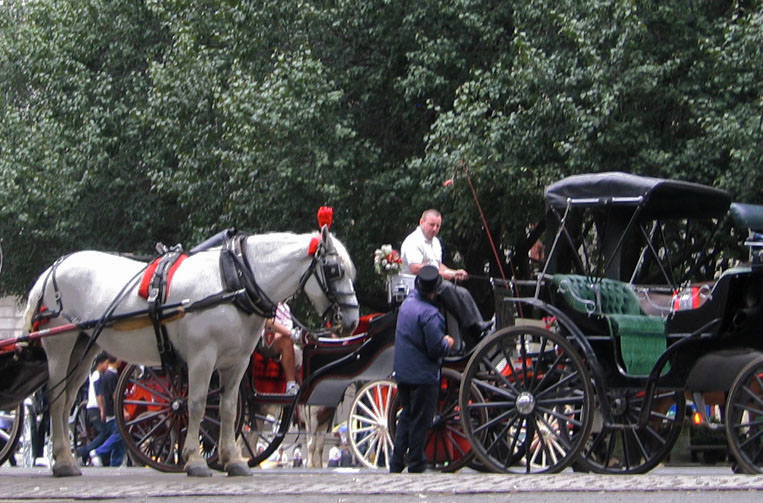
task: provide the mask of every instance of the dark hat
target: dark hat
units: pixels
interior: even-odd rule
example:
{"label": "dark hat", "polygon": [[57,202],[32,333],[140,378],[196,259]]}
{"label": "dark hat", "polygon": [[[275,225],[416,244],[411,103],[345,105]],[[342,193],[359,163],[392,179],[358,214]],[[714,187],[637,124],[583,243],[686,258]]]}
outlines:
{"label": "dark hat", "polygon": [[423,293],[428,294],[436,292],[442,281],[438,268],[432,265],[426,265],[420,269],[415,280],[415,285],[416,289]]}

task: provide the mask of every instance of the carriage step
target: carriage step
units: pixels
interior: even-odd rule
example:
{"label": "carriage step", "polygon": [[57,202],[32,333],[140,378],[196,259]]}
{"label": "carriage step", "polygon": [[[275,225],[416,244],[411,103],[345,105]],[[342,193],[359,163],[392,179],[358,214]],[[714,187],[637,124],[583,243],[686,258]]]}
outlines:
{"label": "carriage step", "polygon": [[254,394],[256,399],[263,401],[281,403],[288,403],[295,402],[299,395],[299,393],[294,394],[278,393],[262,393],[255,391]]}

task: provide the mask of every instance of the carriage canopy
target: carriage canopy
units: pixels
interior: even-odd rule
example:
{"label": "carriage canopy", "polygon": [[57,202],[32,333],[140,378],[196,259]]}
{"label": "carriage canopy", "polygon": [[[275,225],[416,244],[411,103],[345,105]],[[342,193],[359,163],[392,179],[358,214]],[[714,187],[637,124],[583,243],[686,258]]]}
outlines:
{"label": "carriage canopy", "polygon": [[579,206],[606,206],[611,205],[642,206],[641,216],[650,219],[677,218],[721,218],[728,212],[731,201],[730,195],[724,190],[690,182],[641,176],[620,172],[606,172],[570,176],[552,184],[545,191],[546,204],[548,208],[564,209],[568,203]]}

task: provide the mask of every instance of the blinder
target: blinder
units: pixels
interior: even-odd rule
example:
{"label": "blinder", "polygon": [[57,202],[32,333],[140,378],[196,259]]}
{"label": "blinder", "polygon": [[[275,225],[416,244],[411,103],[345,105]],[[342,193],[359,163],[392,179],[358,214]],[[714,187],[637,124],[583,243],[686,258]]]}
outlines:
{"label": "blinder", "polygon": [[337,281],[343,278],[345,273],[344,268],[338,261],[333,263],[329,262],[325,257],[322,261],[323,274],[325,279],[330,282]]}

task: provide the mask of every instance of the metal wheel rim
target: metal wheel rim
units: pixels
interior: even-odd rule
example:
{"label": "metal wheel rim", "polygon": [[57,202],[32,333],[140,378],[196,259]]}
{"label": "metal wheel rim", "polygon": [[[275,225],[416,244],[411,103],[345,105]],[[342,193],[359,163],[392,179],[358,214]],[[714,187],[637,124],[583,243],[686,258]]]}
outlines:
{"label": "metal wheel rim", "polygon": [[[653,401],[648,424],[640,429],[618,429],[602,427],[601,431],[592,433],[581,454],[581,460],[585,467],[596,473],[613,474],[638,474],[645,473],[657,466],[670,452],[680,435],[685,411],[685,397],[681,391],[671,390],[657,390]],[[615,422],[623,424],[636,424],[639,420],[643,402],[643,390],[627,390],[621,399],[627,401],[626,409],[615,417]],[[670,407],[664,407],[668,403],[672,403]]]}
{"label": "metal wheel rim", "polygon": [[[118,428],[134,461],[164,472],[183,472],[184,463],[181,453],[187,431],[188,415],[184,402],[187,397],[187,377],[184,370],[166,377],[161,367],[145,367],[130,365],[122,373],[117,387],[115,408],[124,412],[116,415]],[[201,453],[214,468],[219,468],[217,461],[217,444],[220,424],[219,415],[220,385],[211,385],[207,395],[207,405],[200,428]],[[135,390],[143,390],[148,395],[135,398],[131,396]]]}
{"label": "metal wheel rim", "polygon": [[23,431],[24,417],[24,405],[22,401],[15,409],[0,410],[0,424],[10,424],[9,428],[4,427],[0,428],[0,465],[4,464],[15,453],[19,439]]}
{"label": "metal wheel rim", "polygon": [[[479,412],[487,415],[487,421],[482,424],[464,420],[464,428],[470,439],[475,454],[486,468],[499,473],[555,473],[561,471],[574,462],[590,432],[593,418],[593,393],[590,376],[576,349],[560,335],[533,326],[522,326],[503,329],[491,335],[478,345],[464,372],[459,399],[465,418],[472,418]],[[470,389],[475,385],[484,398],[483,403],[470,403]]]}
{"label": "metal wheel rim", "polygon": [[283,440],[283,436],[288,428],[289,407],[282,404],[265,404],[249,400],[245,407],[238,442],[250,467],[257,466],[264,461],[279,447]]}
{"label": "metal wheel rim", "polygon": [[357,392],[351,406],[348,422],[348,435],[351,448],[356,458],[365,466],[371,468],[387,469],[393,448],[393,440],[390,435],[388,425],[392,400],[397,388],[396,383],[391,380],[370,381]]}
{"label": "metal wheel rim", "polygon": [[763,473],[763,356],[751,362],[742,369],[735,379],[728,396],[726,410],[726,431],[729,447],[737,462],[737,467],[746,473],[753,474]]}
{"label": "metal wheel rim", "polygon": [[[442,373],[442,379],[445,384],[440,387],[434,426],[427,433],[425,448],[429,467],[435,470],[445,472],[453,472],[462,468],[471,462],[474,457],[468,437],[463,429],[458,398],[461,380],[461,374],[453,369],[443,368]],[[394,446],[397,418],[400,412],[399,395],[395,394],[390,405],[389,432]],[[474,401],[482,401],[478,396],[479,391],[473,388],[475,395]]]}

